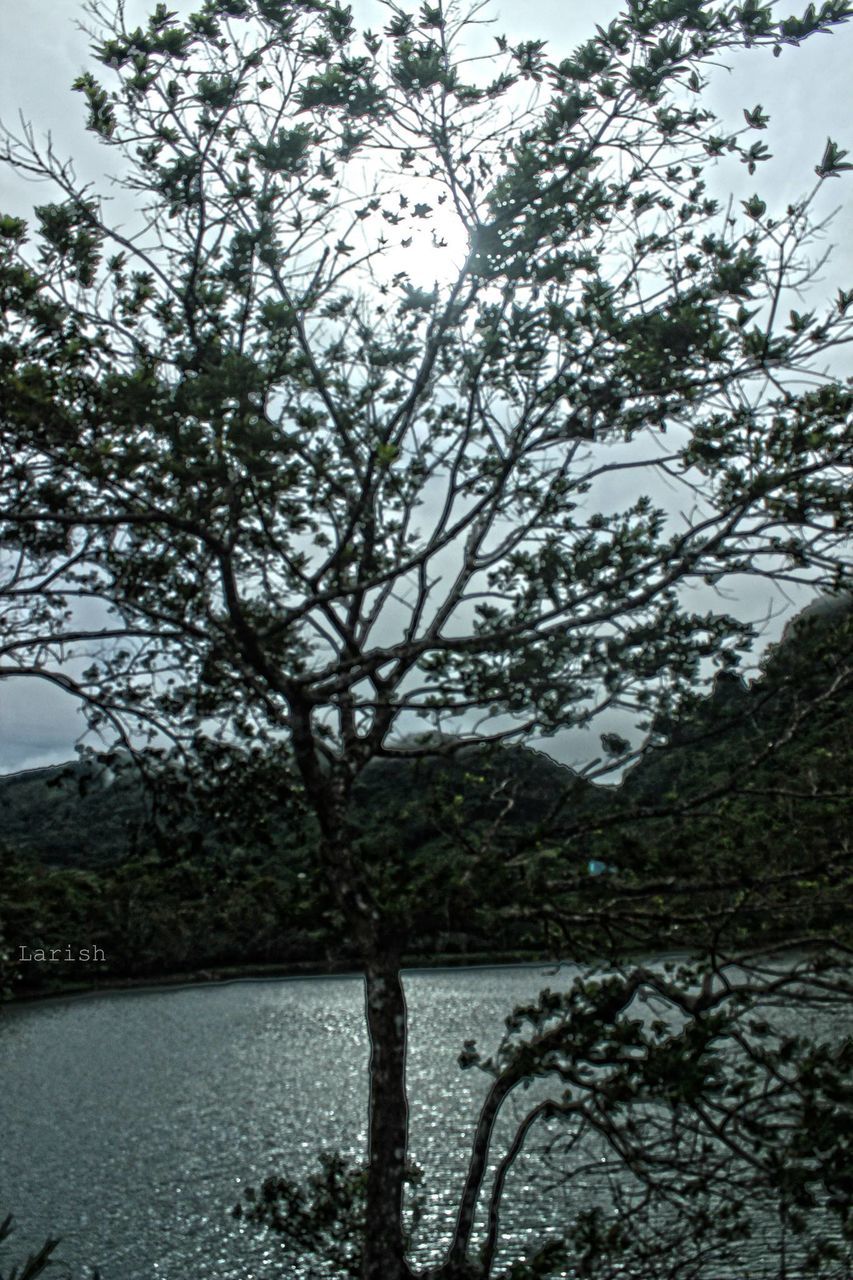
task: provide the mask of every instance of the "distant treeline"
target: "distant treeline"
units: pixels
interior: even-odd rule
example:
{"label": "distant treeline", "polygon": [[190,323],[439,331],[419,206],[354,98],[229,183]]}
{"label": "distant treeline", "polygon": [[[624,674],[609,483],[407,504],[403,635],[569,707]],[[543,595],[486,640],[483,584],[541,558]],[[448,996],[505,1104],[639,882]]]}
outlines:
{"label": "distant treeline", "polygon": [[[614,787],[594,786],[539,752],[513,746],[491,753],[469,748],[429,762],[374,760],[358,783],[355,829],[377,868],[376,894],[400,925],[396,945],[409,957],[565,953],[568,936],[576,953],[603,954],[627,938],[645,946],[683,945],[708,921],[719,920],[728,937],[835,927],[847,892],[843,850],[849,848],[853,629],[849,604],[801,616],[751,684],[720,672],[710,693],[655,726],[657,741]],[[230,966],[346,964],[350,948],[316,864],[316,831],[291,786],[279,787],[274,761],[229,790],[224,783],[194,789],[148,793],[127,759],[115,758],[110,765],[87,761],[0,778],[0,934],[5,988],[25,991],[62,981],[150,977]],[[18,950],[95,944],[105,950],[105,965],[14,963]]]}

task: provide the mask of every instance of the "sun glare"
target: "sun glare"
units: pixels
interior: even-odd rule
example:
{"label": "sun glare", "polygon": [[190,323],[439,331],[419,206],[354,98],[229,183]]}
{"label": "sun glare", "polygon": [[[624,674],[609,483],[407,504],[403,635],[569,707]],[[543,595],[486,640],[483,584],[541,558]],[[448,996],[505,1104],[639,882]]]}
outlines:
{"label": "sun glare", "polygon": [[382,251],[374,260],[373,275],[378,283],[387,283],[394,279],[406,278],[414,287],[427,288],[449,284],[455,280],[469,250],[468,233],[450,200],[437,183],[411,181],[383,199],[379,208],[363,228],[365,248],[375,248],[381,236],[385,242]]}

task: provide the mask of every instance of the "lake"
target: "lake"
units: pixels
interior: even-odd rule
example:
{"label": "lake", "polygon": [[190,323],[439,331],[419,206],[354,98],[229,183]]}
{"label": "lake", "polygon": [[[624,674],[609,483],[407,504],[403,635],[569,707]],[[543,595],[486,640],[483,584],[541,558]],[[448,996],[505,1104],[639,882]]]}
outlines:
{"label": "lake", "polygon": [[[276,1171],[293,1176],[312,1170],[317,1150],[340,1150],[360,1159],[365,1151],[367,1050],[360,978],[342,977],[240,982],[106,995],[10,1007],[0,1016],[0,1214],[14,1212],[18,1228],[8,1255],[16,1260],[48,1233],[63,1237],[57,1254],[80,1280],[96,1265],[103,1280],[273,1280],[294,1270],[282,1266],[278,1240],[233,1219],[229,1212],[245,1187]],[[479,1105],[488,1083],[482,1072],[460,1070],[456,1060],[464,1040],[474,1037],[487,1052],[495,1049],[511,1006],[571,980],[573,968],[511,967],[410,972],[405,979],[410,1021],[411,1156],[425,1172],[426,1204],[415,1255],[425,1263],[447,1239]],[[507,1259],[518,1255],[512,1246],[542,1224],[541,1174],[524,1155],[511,1175],[512,1210],[503,1219]],[[596,1183],[593,1167],[568,1186],[552,1185],[544,1198],[549,1222],[557,1224]],[[519,1110],[532,1099],[525,1093],[515,1103]],[[749,1272],[776,1276],[776,1267]]]}

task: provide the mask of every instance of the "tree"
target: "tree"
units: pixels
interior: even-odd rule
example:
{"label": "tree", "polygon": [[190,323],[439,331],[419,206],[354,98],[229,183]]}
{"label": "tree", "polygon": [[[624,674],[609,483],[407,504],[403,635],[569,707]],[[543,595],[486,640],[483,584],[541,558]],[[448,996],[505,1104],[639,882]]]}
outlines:
{"label": "tree", "polygon": [[[30,1254],[20,1269],[16,1268],[9,1274],[9,1280],[36,1280],[37,1276],[42,1275],[50,1265],[50,1257],[59,1241],[47,1239],[35,1254]],[[7,1215],[0,1225],[0,1245],[4,1242],[12,1232],[13,1228],[11,1215]]]}
{"label": "tree", "polygon": [[[734,667],[752,629],[719,607],[690,608],[689,587],[761,578],[838,589],[847,582],[851,391],[819,362],[851,335],[849,290],[823,312],[790,310],[791,290],[808,280],[814,192],[851,165],[829,139],[812,193],[775,212],[757,193],[732,215],[708,193],[707,172],[727,155],[755,173],[769,158],[760,106],[733,135],[701,105],[707,66],[735,48],[789,47],[850,17],[841,1],[780,22],[764,5],[638,0],[569,57],[554,60],[536,39],[467,60],[462,45],[480,10],[388,4],[383,34],[357,33],[349,10],[323,0],[206,0],[186,18],[159,4],[143,26],[93,0],[94,55],[102,70],[77,79],[92,131],[119,163],[117,212],[30,130],[6,137],[4,160],[22,174],[52,179],[57,199],[36,208],[34,239],[21,218],[2,219],[3,549],[2,675],[53,681],[82,699],[92,726],[136,752],[145,740],[244,774],[276,751],[279,803],[301,791],[319,826],[318,868],[363,962],[371,1053],[363,1276],[393,1280],[412,1274],[405,1257],[406,1012],[399,970],[409,907],[386,843],[380,854],[354,827],[352,793],[369,762],[381,757],[421,758],[557,734],[612,708],[630,709],[648,734],[701,677],[708,662]],[[810,981],[799,966],[733,989],[728,961],[714,951],[708,972],[675,980],[645,969],[544,1001],[513,1023],[533,1030],[485,1066],[493,1073],[443,1278],[491,1274],[503,1178],[537,1116],[591,1125],[665,1202],[673,1189],[651,1175],[639,1138],[613,1121],[633,1096],[640,1110],[671,1097],[673,1064],[692,1063],[672,1150],[702,1149],[717,1189],[740,1140],[781,1154],[816,1093],[838,1070],[831,1049],[788,1048],[799,1066],[789,1077],[772,1051],[754,1051],[743,1023],[748,1000]],[[472,1231],[495,1120],[515,1085],[542,1074],[587,1087],[586,1102],[552,1101],[531,1112],[499,1166],[487,1245],[479,1262]],[[763,1118],[724,1094],[744,1133],[713,1120],[724,1086],[723,1041],[743,1050],[742,1101],[756,1072],[776,1081],[779,1108]],[[794,1196],[834,1195],[835,1139],[799,1151]],[[435,282],[416,273],[417,244],[441,245],[446,211],[467,240],[459,267]],[[575,1257],[611,1259],[622,1238],[605,1239],[596,1214],[576,1226]],[[630,1014],[643,991],[665,1002],[671,1013],[650,1032]],[[631,759],[631,743],[607,733],[601,772]],[[778,1191],[785,1167],[750,1153],[748,1167]],[[686,495],[686,512],[661,505],[664,483]],[[550,1245],[537,1264],[513,1275],[544,1274],[557,1256]],[[482,874],[489,842],[471,852],[471,874]]]}

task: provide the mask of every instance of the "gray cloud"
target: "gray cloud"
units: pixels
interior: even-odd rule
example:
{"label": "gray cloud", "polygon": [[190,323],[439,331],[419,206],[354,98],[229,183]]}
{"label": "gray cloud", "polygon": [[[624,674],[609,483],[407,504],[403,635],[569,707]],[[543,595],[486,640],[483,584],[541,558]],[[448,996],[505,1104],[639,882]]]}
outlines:
{"label": "gray cloud", "polygon": [[37,767],[68,760],[73,754],[75,742],[85,727],[76,699],[40,678],[9,678],[0,684],[0,773]]}

